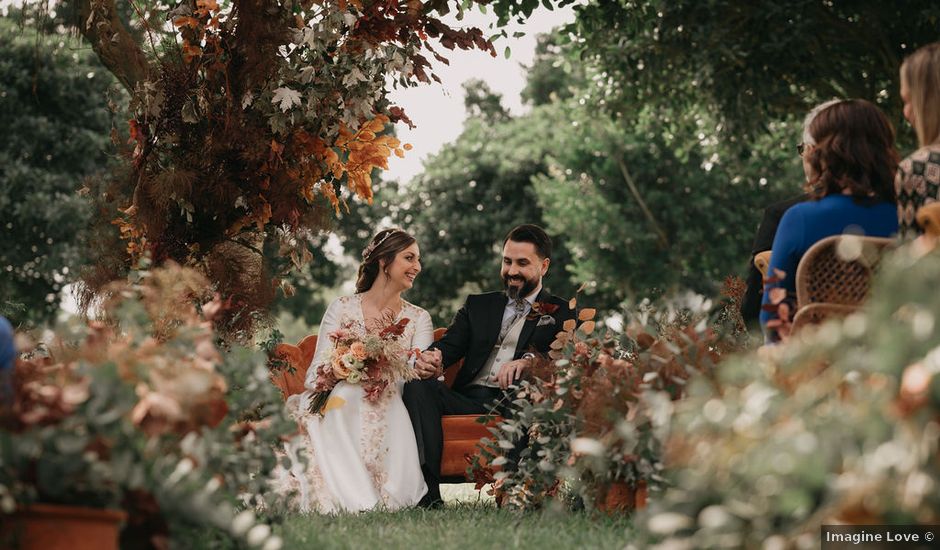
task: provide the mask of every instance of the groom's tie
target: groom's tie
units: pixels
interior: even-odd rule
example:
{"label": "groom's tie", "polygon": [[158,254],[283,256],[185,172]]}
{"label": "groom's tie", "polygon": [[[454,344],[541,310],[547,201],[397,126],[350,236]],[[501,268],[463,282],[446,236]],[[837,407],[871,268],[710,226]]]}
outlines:
{"label": "groom's tie", "polygon": [[516,299],[513,303],[513,311],[512,315],[504,320],[500,330],[499,339],[500,345],[512,327],[520,318],[524,316],[526,303],[524,299]]}

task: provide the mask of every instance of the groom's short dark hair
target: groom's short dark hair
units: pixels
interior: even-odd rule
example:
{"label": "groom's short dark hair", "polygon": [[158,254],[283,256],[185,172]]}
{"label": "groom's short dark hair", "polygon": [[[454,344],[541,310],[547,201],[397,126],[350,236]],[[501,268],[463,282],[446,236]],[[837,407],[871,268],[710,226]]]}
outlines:
{"label": "groom's short dark hair", "polygon": [[551,239],[541,227],[533,224],[523,224],[514,228],[509,232],[504,240],[504,246],[507,241],[511,240],[515,242],[527,242],[533,244],[538,255],[543,258],[550,258],[552,251],[552,243]]}

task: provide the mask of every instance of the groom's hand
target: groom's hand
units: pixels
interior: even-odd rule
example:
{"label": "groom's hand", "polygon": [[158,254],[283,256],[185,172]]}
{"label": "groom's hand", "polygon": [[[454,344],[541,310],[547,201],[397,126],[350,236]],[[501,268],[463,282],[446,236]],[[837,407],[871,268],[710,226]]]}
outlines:
{"label": "groom's hand", "polygon": [[522,376],[524,369],[530,365],[530,360],[524,358],[505,363],[501,366],[499,372],[495,375],[495,380],[502,389],[506,389]]}
{"label": "groom's hand", "polygon": [[442,355],[440,351],[435,349],[422,352],[416,359],[415,366],[419,378],[424,379],[428,379],[434,377],[439,377],[442,373]]}

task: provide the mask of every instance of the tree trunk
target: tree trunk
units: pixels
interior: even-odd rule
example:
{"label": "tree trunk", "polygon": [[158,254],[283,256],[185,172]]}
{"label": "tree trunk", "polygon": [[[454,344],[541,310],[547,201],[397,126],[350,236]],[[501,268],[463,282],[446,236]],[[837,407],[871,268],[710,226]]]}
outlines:
{"label": "tree trunk", "polygon": [[89,42],[104,66],[108,68],[128,91],[132,94],[137,84],[145,80],[149,73],[148,60],[137,42],[120,19],[115,5],[114,0],[77,0],[79,18],[78,27],[83,36]]}

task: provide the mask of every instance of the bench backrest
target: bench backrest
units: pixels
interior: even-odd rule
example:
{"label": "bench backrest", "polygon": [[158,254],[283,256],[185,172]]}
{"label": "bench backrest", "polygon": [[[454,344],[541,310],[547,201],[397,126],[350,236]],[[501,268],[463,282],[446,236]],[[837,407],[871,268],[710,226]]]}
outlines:
{"label": "bench backrest", "polygon": [[[304,385],[307,371],[312,361],[316,348],[318,335],[314,334],[305,337],[296,345],[282,343],[277,345],[275,349],[275,356],[284,361],[292,368],[293,372],[286,368],[271,373],[271,380],[281,391],[285,398],[291,395],[300,394],[305,390]],[[444,370],[445,382],[450,387],[463,363],[462,360]],[[434,341],[439,340],[446,332],[446,328],[439,328],[434,331]]]}

